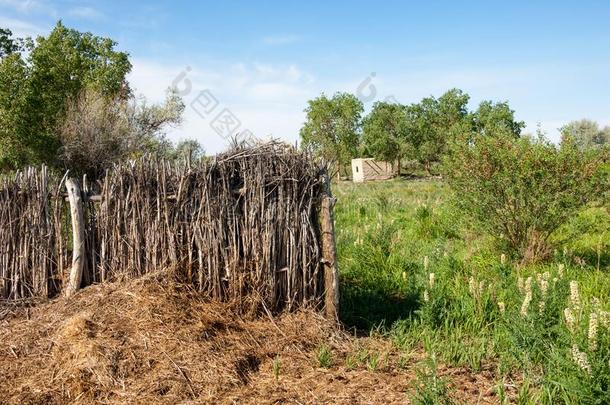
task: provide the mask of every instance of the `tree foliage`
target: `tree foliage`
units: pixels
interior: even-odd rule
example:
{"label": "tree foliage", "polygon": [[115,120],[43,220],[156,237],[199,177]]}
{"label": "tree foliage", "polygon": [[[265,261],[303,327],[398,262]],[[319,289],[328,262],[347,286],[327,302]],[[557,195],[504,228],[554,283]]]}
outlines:
{"label": "tree foliage", "polygon": [[303,147],[311,149],[321,157],[335,164],[342,165],[348,164],[352,158],[356,156],[360,141],[360,133],[361,119],[364,109],[362,102],[353,95],[346,93],[338,93],[329,98],[323,94],[319,97],[308,102],[308,106],[305,110],[306,114],[306,121],[300,132]]}
{"label": "tree foliage", "polygon": [[471,117],[475,133],[484,135],[507,134],[517,137],[521,136],[521,132],[525,125],[524,121],[515,121],[514,112],[509,106],[507,102],[502,102],[494,103],[491,101],[482,101],[475,112],[473,112]]}
{"label": "tree foliage", "polygon": [[600,128],[597,122],[586,119],[575,121],[573,121],[562,127],[560,130],[562,137],[570,137],[580,149],[597,149],[606,146],[610,143],[610,126]]}
{"label": "tree foliage", "polygon": [[362,103],[352,95],[341,92],[330,98],[323,95],[309,102],[306,122],[301,130],[301,138],[305,147],[309,147],[328,160],[345,164],[359,152],[367,156],[381,160],[400,163],[404,158],[420,162],[429,172],[432,165],[439,162],[447,152],[449,143],[462,136],[506,134],[519,138],[524,122],[515,120],[514,112],[506,102],[483,101],[474,112],[469,111],[468,104],[471,96],[454,87],[437,98],[432,96],[424,98],[420,102],[407,105],[383,102],[376,102],[367,116],[361,120],[363,109]]}
{"label": "tree foliage", "polygon": [[44,162],[57,164],[57,153],[61,145],[57,129],[61,124],[69,99],[75,99],[84,88],[91,88],[109,97],[126,97],[131,93],[125,77],[131,68],[127,53],[115,51],[116,43],[110,39],[99,37],[67,28],[60,21],[47,37],[39,37],[30,43],[26,52],[21,52],[8,30],[2,30],[1,40],[4,56],[0,61],[0,168],[15,168],[23,165]]}
{"label": "tree foliage", "polygon": [[21,49],[18,39],[13,38],[12,30],[8,29],[0,28],[0,58],[13,54]]}
{"label": "tree foliage", "polygon": [[187,159],[193,161],[200,159],[205,155],[205,151],[203,147],[200,142],[194,139],[185,139],[180,141],[175,145],[173,153],[173,158],[178,159]]}
{"label": "tree foliage", "polygon": [[59,152],[59,159],[64,166],[78,173],[86,173],[90,176],[95,177],[115,162],[125,157],[130,131],[129,123],[123,107],[125,103],[115,98],[106,97],[94,90],[85,90],[74,100],[68,105],[63,122],[59,129],[59,134],[62,145]]}
{"label": "tree foliage", "polygon": [[133,143],[129,148],[132,156],[147,153],[151,153],[167,157],[171,157],[173,145],[166,139],[166,132],[167,128],[175,127],[181,124],[182,120],[182,116],[185,106],[181,98],[175,90],[169,89],[163,104],[148,104],[145,98],[141,97],[137,98],[133,97],[128,100],[126,116],[127,115],[131,131],[131,139]]}
{"label": "tree foliage", "polygon": [[467,120],[468,116],[467,105],[470,97],[458,89],[451,89],[437,99],[433,97],[424,98],[420,103],[412,104],[407,107],[407,130],[409,134],[407,140],[411,158],[418,160],[428,168],[431,163],[438,162],[446,152],[448,143],[455,136],[468,130]]}
{"label": "tree foliage", "polygon": [[363,121],[363,137],[362,142],[365,153],[379,160],[391,162],[399,161],[405,154],[406,142],[408,135],[405,107],[399,104],[395,104],[383,102],[378,102],[374,104],[371,112],[367,115]]}

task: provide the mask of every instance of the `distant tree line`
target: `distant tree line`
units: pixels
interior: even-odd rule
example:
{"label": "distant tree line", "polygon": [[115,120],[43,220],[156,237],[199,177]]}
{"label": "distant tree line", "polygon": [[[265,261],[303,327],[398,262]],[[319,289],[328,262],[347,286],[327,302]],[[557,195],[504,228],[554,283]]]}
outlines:
{"label": "distant tree line", "polygon": [[[507,102],[482,101],[474,111],[468,111],[469,95],[458,89],[451,89],[439,97],[427,97],[416,103],[405,105],[383,101],[375,103],[369,113],[365,116],[363,103],[354,95],[347,93],[337,93],[331,97],[323,95],[309,101],[306,110],[306,120],[300,132],[303,147],[311,150],[339,168],[346,169],[353,157],[371,157],[399,165],[403,161],[417,162],[429,173],[434,165],[440,162],[447,153],[451,141],[466,136],[466,140],[479,135],[490,136],[507,136],[511,138],[521,137],[525,123],[516,119],[515,114]],[[569,135],[581,148],[601,147],[610,142],[610,127],[600,129],[596,123],[588,120],[573,122],[560,129],[564,137]]]}
{"label": "distant tree line", "polygon": [[202,147],[195,141],[189,140],[175,146],[165,138],[167,129],[181,123],[184,105],[178,95],[169,89],[165,103],[149,105],[144,98],[134,96],[126,77],[132,67],[127,53],[116,50],[116,41],[67,28],[59,21],[49,35],[36,38],[14,38],[10,29],[0,29],[0,171],[16,169],[24,166],[44,163],[57,168],[66,168],[95,176],[117,161],[147,153],[153,153],[172,158],[185,153],[197,155],[202,153]]}
{"label": "distant tree line", "polygon": [[406,159],[419,162],[428,172],[434,163],[438,163],[447,151],[449,141],[459,135],[470,132],[475,133],[505,133],[518,138],[525,124],[515,119],[514,112],[506,102],[494,103],[490,101],[483,101],[476,111],[468,111],[469,96],[460,90],[453,88],[438,98],[430,97],[424,98],[420,102],[407,105],[385,102],[376,102],[367,116],[363,116],[364,106],[355,96],[347,93],[338,93],[329,98],[324,94],[309,102],[306,112],[307,116],[306,121],[300,133],[303,146],[311,149],[329,161],[341,166],[347,165],[352,158],[359,156],[370,157],[399,164]]}

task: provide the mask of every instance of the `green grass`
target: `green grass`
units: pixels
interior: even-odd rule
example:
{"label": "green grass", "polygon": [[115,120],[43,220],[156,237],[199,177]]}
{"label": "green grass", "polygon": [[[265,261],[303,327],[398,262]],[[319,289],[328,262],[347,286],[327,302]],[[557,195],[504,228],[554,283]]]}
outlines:
{"label": "green grass", "polygon": [[[338,256],[341,278],[341,318],[346,325],[365,331],[379,331],[407,353],[418,347],[435,354],[437,360],[446,364],[469,367],[474,373],[490,362],[496,367],[499,381],[518,374],[524,403],[610,403],[610,332],[599,322],[597,347],[592,350],[588,336],[591,313],[601,314],[610,309],[610,253],[610,218],[606,207],[589,207],[559,230],[552,238],[557,250],[551,262],[523,267],[509,261],[501,263],[501,252],[495,250],[491,238],[475,229],[466,213],[459,213],[452,207],[449,191],[441,181],[394,181],[360,184],[342,183],[333,188],[338,200],[335,210]],[[570,281],[577,281],[581,302],[577,324],[571,332],[566,323],[564,311],[570,304]],[[590,370],[574,361],[573,346],[586,357]],[[527,295],[523,285],[532,276],[529,305],[523,305]],[[434,284],[430,279],[430,273],[434,273]],[[422,397],[429,395],[420,390]]]}
{"label": "green grass", "polygon": [[323,345],[317,349],[317,358],[319,367],[324,368],[329,368],[332,366],[333,362],[331,349],[327,345]]}

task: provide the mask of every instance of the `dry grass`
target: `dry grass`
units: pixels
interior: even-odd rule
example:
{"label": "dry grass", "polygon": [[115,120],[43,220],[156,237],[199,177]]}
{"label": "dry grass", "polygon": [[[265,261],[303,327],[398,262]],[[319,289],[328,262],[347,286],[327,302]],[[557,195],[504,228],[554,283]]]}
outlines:
{"label": "dry grass", "polygon": [[[422,357],[418,353],[398,367],[400,355],[389,341],[379,338],[354,338],[336,329],[313,311],[300,311],[283,315],[275,319],[240,316],[228,303],[210,302],[192,288],[178,282],[172,273],[163,270],[125,283],[110,283],[88,287],[69,299],[62,298],[30,308],[20,307],[5,308],[0,321],[0,380],[12,382],[0,385],[0,400],[4,403],[176,403],[181,402],[204,403],[405,403],[413,383],[415,365]],[[456,393],[458,399],[493,401],[494,396],[488,392],[493,383],[493,377],[484,373],[474,377],[467,370],[443,369],[442,374],[455,375],[457,384],[464,389]],[[360,351],[376,352],[380,360],[376,370],[371,370],[364,364],[351,368],[346,367],[346,358]],[[324,343],[333,351],[334,364],[330,369],[320,368],[316,360],[316,351]],[[275,358],[279,365],[278,379],[274,374],[273,365]]]}

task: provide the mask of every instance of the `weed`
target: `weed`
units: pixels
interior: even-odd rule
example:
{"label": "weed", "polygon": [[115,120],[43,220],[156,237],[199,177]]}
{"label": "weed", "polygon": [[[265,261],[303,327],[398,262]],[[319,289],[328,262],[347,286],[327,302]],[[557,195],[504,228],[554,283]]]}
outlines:
{"label": "weed", "polygon": [[346,361],[346,368],[349,370],[354,370],[357,368],[358,364],[357,358],[353,355],[348,355],[346,358],[345,363]]}
{"label": "weed", "polygon": [[358,365],[362,365],[365,364],[369,356],[369,352],[365,349],[362,348],[358,350],[356,354],[356,358]]}
{"label": "weed", "polygon": [[433,354],[429,356],[417,370],[417,379],[415,383],[415,392],[410,401],[415,404],[429,405],[434,404],[450,404],[451,402],[449,394],[449,390],[447,380],[438,376],[436,358],[433,352]]}
{"label": "weed", "polygon": [[401,370],[405,370],[408,368],[409,362],[409,356],[403,353],[404,354],[400,354],[398,359],[396,367]]}
{"label": "weed", "polygon": [[273,374],[277,382],[279,379],[279,378],[281,371],[281,362],[279,354],[277,354],[274,358],[274,359],[272,363],[272,368]]}
{"label": "weed", "polygon": [[324,344],[317,351],[317,358],[319,367],[324,368],[329,368],[331,367],[333,362],[331,348],[330,350],[329,346]]}
{"label": "weed", "polygon": [[367,369],[372,372],[373,372],[377,371],[380,364],[381,359],[381,355],[378,353],[369,353],[366,362]]}

